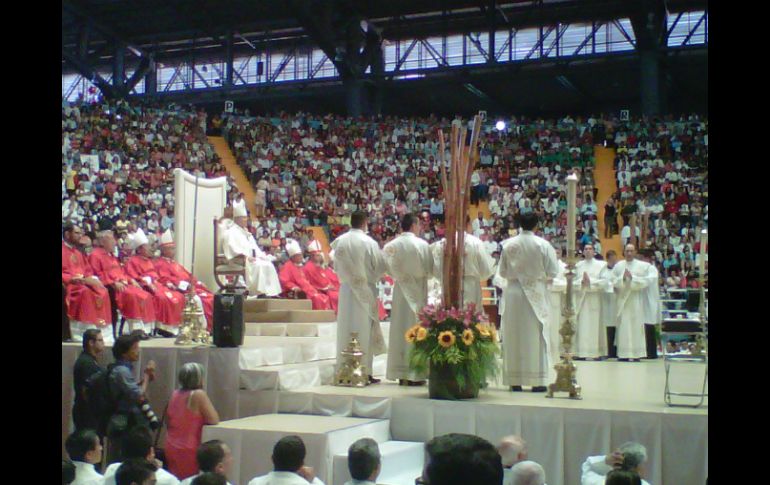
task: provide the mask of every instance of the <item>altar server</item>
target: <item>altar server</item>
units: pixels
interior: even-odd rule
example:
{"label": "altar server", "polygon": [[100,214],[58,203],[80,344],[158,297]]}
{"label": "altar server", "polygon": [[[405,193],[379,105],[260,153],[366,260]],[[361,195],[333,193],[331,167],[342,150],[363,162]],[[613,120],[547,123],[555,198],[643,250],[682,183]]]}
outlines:
{"label": "altar server", "polygon": [[302,251],[299,242],[292,240],[286,244],[286,250],[290,259],[284,263],[279,272],[279,279],[284,294],[300,291],[304,292],[306,297],[311,300],[313,310],[325,310],[330,309],[329,298],[324,294],[317,290],[308,280],[303,270],[303,258]]}
{"label": "altar server", "polygon": [[629,359],[637,361],[642,357],[646,356],[646,347],[644,326],[646,314],[645,308],[646,304],[648,287],[652,284],[657,284],[657,275],[652,266],[645,262],[635,259],[636,252],[635,245],[627,244],[624,250],[625,259],[617,263],[612,270],[612,280],[616,291],[617,303],[617,328],[615,337],[619,359]]}
{"label": "altar server", "polygon": [[351,332],[358,332],[358,340],[365,355],[364,362],[369,373],[370,382],[375,383],[380,381],[371,377],[373,357],[385,353],[386,349],[379,319],[376,284],[387,269],[387,263],[378,243],[366,234],[368,226],[366,213],[358,211],[351,216],[351,229],[333,241],[331,246],[335,254],[335,268],[341,283],[337,328],[337,353],[346,348],[350,340]]}
{"label": "altar server", "polygon": [[607,346],[605,324],[601,321],[603,296],[607,291],[610,281],[606,262],[595,259],[594,245],[586,244],[583,250],[584,259],[576,265],[575,289],[576,293],[576,317],[575,354],[580,357],[596,359],[607,355]]}
{"label": "altar server", "polygon": [[401,385],[419,384],[426,376],[412,373],[409,369],[409,351],[412,345],[405,341],[404,335],[418,320],[417,313],[427,305],[428,289],[428,278],[432,276],[433,260],[429,244],[420,237],[420,220],[410,212],[403,216],[401,223],[402,233],[383,247],[383,251],[388,265],[388,272],[395,280],[391,310],[391,317],[387,366],[387,379],[398,380]]}
{"label": "altar server", "polygon": [[67,315],[69,319],[71,336],[76,341],[82,341],[82,334],[89,328],[101,329],[106,344],[112,344],[112,332],[107,330],[112,324],[111,306],[108,291],[96,275],[83,253],[77,248],[77,244],[83,233],[79,225],[69,224],[64,227],[62,246],[62,284],[65,285]]}
{"label": "altar server", "polygon": [[275,296],[281,294],[281,286],[277,272],[273,263],[275,257],[264,253],[257,244],[253,236],[247,229],[248,216],[245,204],[242,200],[241,203],[234,204],[233,211],[235,223],[230,229],[226,231],[223,240],[223,252],[228,261],[238,256],[244,256],[246,260],[246,286],[250,294],[250,298],[260,295]]}
{"label": "altar server", "polygon": [[555,251],[549,242],[537,236],[533,232],[538,222],[538,217],[534,212],[521,215],[521,233],[503,243],[503,249],[500,260],[499,275],[507,280],[503,296],[506,308],[502,323],[504,368],[502,381],[514,391],[521,391],[523,386],[532,386],[532,392],[544,392],[549,370],[552,366],[549,330],[550,304],[546,280],[555,278],[558,273],[558,263]]}

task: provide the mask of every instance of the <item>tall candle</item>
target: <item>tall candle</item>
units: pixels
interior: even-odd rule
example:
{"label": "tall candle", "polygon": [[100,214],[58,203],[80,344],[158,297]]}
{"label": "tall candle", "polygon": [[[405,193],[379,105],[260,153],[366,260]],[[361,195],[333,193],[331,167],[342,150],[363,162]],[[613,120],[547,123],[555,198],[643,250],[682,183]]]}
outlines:
{"label": "tall candle", "polygon": [[705,278],[705,268],[706,252],[706,248],[708,240],[708,235],[707,230],[701,230],[700,246],[699,269],[699,275],[702,282]]}
{"label": "tall candle", "polygon": [[573,173],[567,177],[567,196],[568,208],[567,241],[567,256],[569,262],[575,256],[576,233],[576,186],[579,178]]}

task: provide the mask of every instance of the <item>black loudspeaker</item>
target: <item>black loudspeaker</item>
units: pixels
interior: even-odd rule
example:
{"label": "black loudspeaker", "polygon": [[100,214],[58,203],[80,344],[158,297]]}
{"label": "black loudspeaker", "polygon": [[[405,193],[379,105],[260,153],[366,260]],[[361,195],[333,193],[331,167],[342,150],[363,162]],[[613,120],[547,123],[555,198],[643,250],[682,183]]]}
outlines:
{"label": "black loudspeaker", "polygon": [[242,294],[229,293],[215,294],[213,313],[213,338],[214,344],[218,347],[237,347],[242,345],[244,340],[244,321],[243,308],[244,298]]}

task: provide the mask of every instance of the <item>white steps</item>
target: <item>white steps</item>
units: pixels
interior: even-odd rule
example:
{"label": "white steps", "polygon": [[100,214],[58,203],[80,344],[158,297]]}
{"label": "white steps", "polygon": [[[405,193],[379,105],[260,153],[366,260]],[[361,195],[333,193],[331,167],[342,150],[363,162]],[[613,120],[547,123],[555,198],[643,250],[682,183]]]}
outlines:
{"label": "white steps", "polygon": [[267,310],[269,311],[249,312],[244,311],[244,321],[249,323],[254,322],[284,322],[295,323],[318,322],[336,322],[336,316],[333,310],[329,310]]}
{"label": "white steps", "polygon": [[[389,441],[378,444],[381,456],[381,470],[376,482],[380,484],[395,485],[412,485],[415,479],[421,475],[424,463],[424,443],[418,442],[396,441]],[[333,474],[334,478],[333,485],[344,485],[346,481],[351,479],[348,467],[347,451],[333,456]]]}
{"label": "white steps", "polygon": [[303,363],[336,358],[336,340],[332,337],[300,337],[292,338],[263,336],[259,337],[247,336],[244,340],[244,346],[239,349],[239,366],[241,370],[253,370],[263,366],[270,366]]}
{"label": "white steps", "polygon": [[241,388],[254,391],[261,390],[292,390],[324,385],[333,384],[335,359],[328,359],[310,362],[262,367],[254,369],[241,369],[240,376],[240,382]]}
{"label": "white steps", "polygon": [[254,322],[245,324],[245,336],[271,336],[294,337],[336,337],[336,322]]}
{"label": "white steps", "polygon": [[244,313],[250,313],[285,310],[312,310],[312,301],[305,299],[298,300],[296,299],[247,299],[244,303]]}

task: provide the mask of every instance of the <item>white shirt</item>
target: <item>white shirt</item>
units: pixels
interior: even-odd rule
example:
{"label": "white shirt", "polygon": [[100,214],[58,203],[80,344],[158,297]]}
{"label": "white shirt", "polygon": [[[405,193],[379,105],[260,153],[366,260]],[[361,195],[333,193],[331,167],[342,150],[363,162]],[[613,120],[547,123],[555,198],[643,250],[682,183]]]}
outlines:
{"label": "white shirt", "polygon": [[[249,482],[248,485],[308,485],[309,482],[299,475],[293,472],[279,472],[273,471],[264,476],[256,477]],[[324,485],[322,481],[316,477],[311,483],[311,485]]]}
{"label": "white shirt", "polygon": [[74,485],[102,485],[104,482],[104,477],[96,471],[94,465],[89,463],[77,461],[72,461],[76,469],[75,480],[71,483]]}
{"label": "white shirt", "polygon": [[[158,468],[155,473],[156,479],[156,485],[179,485],[180,483],[178,479],[163,468]],[[114,463],[109,465],[105,472],[103,485],[116,485],[115,475],[117,471],[122,463]]]}
{"label": "white shirt", "polygon": [[[581,485],[604,485],[606,480],[606,476],[613,468],[605,463],[605,456],[596,456],[588,457],[582,465]],[[642,485],[651,485],[643,479],[642,478]]]}

